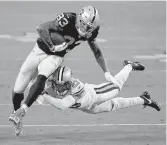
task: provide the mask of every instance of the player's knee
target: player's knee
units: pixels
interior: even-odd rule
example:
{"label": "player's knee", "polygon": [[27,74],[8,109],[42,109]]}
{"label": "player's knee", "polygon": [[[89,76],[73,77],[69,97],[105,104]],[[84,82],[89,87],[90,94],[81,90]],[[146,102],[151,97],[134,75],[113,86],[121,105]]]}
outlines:
{"label": "player's knee", "polygon": [[118,79],[117,82],[117,87],[119,88],[119,92],[121,90],[123,86],[122,81],[121,83]]}
{"label": "player's knee", "polygon": [[112,107],[111,111],[112,111],[122,108],[121,101],[122,97],[118,97],[120,98],[115,98],[111,100]]}

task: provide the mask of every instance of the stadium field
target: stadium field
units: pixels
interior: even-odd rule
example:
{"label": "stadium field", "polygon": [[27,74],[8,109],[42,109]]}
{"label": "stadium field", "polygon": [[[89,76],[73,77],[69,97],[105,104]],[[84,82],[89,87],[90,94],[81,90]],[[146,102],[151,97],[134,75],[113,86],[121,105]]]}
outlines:
{"label": "stadium field", "polygon": [[[149,2],[118,2],[114,1],[110,2],[23,2],[4,2],[0,1],[0,66],[0,91],[1,95],[0,100],[0,145],[82,145],[165,145],[166,141],[166,11],[166,3],[157,1]],[[143,109],[141,105],[131,108],[100,114],[93,115],[73,110],[62,111],[54,109],[53,107],[48,105],[40,106],[35,103],[29,110],[27,115],[24,119],[24,133],[19,137],[14,137],[11,125],[8,121],[8,117],[12,111],[12,101],[11,94],[13,86],[21,65],[26,57],[32,49],[35,43],[36,33],[36,27],[41,23],[55,18],[56,14],[66,11],[78,12],[83,5],[93,5],[99,8],[101,29],[97,40],[104,54],[111,72],[114,76],[122,67],[122,61],[125,59],[141,61],[146,67],[145,72],[132,72],[128,80],[119,95],[123,97],[132,97],[139,96],[142,92],[146,90],[150,92],[153,98],[159,102],[162,110],[158,112],[150,108]],[[74,75],[79,78],[84,82],[98,84],[105,81],[103,74],[87,44],[83,43],[68,54],[63,63],[68,66],[74,71]]]}

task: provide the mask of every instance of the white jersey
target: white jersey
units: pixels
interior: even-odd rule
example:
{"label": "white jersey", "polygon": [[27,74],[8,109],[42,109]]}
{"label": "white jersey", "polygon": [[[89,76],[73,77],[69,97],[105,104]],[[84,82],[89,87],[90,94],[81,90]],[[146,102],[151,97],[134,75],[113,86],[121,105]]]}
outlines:
{"label": "white jersey", "polygon": [[95,90],[94,90],[92,85],[89,84],[85,84],[84,87],[84,95],[76,100],[76,102],[80,104],[80,107],[77,107],[81,109],[89,110],[95,105],[96,99],[96,94]]}
{"label": "white jersey", "polygon": [[[67,95],[72,95],[76,101],[76,103],[71,107],[73,108],[88,109],[88,110],[91,109],[92,105],[94,105],[94,102],[96,102],[96,93],[94,89],[93,90],[93,85],[89,84],[84,84],[78,79],[74,79],[74,77],[70,83],[70,87],[69,84],[61,85],[57,84],[56,81],[51,78],[49,78],[46,86],[46,90],[51,88],[53,92],[51,93],[52,95],[53,96],[57,98],[63,98]],[[54,91],[54,96],[53,94]]]}

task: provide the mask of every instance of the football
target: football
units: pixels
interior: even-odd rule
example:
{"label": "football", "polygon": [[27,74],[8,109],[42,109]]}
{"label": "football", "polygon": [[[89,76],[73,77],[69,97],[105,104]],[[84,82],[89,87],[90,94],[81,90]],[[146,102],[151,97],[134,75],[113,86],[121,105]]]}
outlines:
{"label": "football", "polygon": [[65,43],[65,40],[63,36],[57,32],[51,32],[50,35],[52,42],[54,45],[59,45],[63,43],[64,41]]}

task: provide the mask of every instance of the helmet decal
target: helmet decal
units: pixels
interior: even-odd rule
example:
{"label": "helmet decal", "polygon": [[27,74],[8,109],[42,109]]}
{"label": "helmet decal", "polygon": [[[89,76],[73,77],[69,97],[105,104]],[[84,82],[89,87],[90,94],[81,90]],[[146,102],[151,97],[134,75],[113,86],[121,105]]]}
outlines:
{"label": "helmet decal", "polygon": [[61,82],[63,81],[63,75],[65,67],[64,65],[62,68],[61,66],[58,72],[58,81]]}
{"label": "helmet decal", "polygon": [[96,13],[96,8],[94,7],[93,6],[94,10],[94,15],[91,23],[93,23],[95,19]]}

